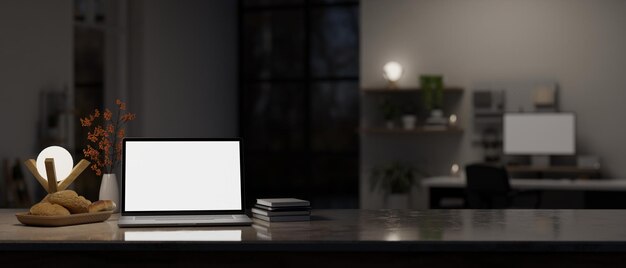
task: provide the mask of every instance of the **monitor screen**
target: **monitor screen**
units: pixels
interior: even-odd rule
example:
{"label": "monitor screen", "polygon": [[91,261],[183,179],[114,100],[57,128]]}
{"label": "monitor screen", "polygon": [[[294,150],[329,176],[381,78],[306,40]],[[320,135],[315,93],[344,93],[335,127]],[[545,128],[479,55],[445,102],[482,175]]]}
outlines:
{"label": "monitor screen", "polygon": [[242,189],[240,151],[240,140],[186,141],[179,140],[167,141],[144,140],[124,140],[123,174],[124,178],[123,208],[127,212],[160,211],[223,211],[242,210]]}
{"label": "monitor screen", "polygon": [[575,116],[571,113],[506,113],[504,117],[504,153],[511,155],[570,155],[575,154]]}

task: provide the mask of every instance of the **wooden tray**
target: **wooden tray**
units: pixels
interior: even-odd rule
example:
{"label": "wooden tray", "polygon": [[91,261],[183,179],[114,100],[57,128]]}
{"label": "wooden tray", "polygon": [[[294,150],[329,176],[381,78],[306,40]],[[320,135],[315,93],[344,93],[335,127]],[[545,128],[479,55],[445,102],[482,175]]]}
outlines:
{"label": "wooden tray", "polygon": [[20,213],[15,214],[17,218],[23,225],[40,226],[55,227],[73,225],[102,222],[108,219],[112,215],[113,211],[102,211],[104,212],[86,213],[74,214],[67,216],[48,216],[32,215],[28,212]]}

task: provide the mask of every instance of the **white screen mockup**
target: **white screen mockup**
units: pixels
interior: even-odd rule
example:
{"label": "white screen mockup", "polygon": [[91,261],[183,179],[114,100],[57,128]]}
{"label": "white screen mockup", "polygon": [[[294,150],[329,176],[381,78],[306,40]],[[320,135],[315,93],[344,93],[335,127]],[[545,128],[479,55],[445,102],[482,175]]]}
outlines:
{"label": "white screen mockup", "polygon": [[125,210],[130,212],[149,211],[188,211],[211,210],[241,210],[240,147],[239,141],[126,141],[125,156],[125,189],[124,202]]}
{"label": "white screen mockup", "polygon": [[511,154],[548,155],[570,155],[575,153],[575,118],[574,114],[564,113],[530,113],[526,114],[504,114],[504,154]]}

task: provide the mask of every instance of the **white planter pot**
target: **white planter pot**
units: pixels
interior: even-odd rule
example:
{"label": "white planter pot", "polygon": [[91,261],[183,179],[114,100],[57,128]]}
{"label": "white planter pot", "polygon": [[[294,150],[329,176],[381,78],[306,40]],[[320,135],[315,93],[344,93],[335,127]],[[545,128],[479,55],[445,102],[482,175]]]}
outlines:
{"label": "white planter pot", "polygon": [[386,203],[386,208],[393,209],[407,209],[409,208],[410,196],[407,192],[406,194],[390,194],[387,196]]}
{"label": "white planter pot", "polygon": [[112,200],[117,206],[115,213],[118,211],[120,206],[119,199],[119,190],[117,181],[116,174],[103,174],[99,194],[99,200]]}
{"label": "white planter pot", "polygon": [[415,115],[404,115],[403,117],[402,115],[402,120],[404,129],[409,130],[410,130],[414,129],[416,124],[417,118]]}
{"label": "white planter pot", "polygon": [[389,129],[393,129],[394,127],[394,122],[390,120],[391,121],[386,121],[385,124],[386,128]]}

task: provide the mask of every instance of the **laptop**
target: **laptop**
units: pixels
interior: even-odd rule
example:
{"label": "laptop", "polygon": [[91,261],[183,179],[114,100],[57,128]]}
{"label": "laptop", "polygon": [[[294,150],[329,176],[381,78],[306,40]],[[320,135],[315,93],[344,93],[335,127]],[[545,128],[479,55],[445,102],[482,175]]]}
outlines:
{"label": "laptop", "polygon": [[181,226],[204,226],[249,225],[253,222],[244,213],[244,191],[242,151],[242,140],[238,138],[212,139],[162,138],[124,138],[122,142],[122,185],[121,216],[118,222],[118,227]]}

